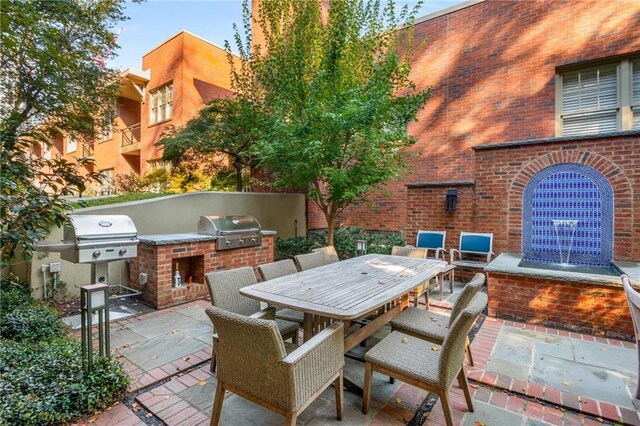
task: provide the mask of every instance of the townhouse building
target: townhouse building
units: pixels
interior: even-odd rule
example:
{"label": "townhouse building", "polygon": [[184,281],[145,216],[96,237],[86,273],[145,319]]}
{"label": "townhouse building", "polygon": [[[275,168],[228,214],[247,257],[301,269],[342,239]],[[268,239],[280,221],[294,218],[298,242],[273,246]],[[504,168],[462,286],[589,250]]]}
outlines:
{"label": "townhouse building", "polygon": [[91,171],[101,172],[105,177],[105,183],[92,189],[98,193],[113,192],[113,181],[116,175],[133,173],[143,176],[157,168],[167,168],[162,159],[162,148],[155,146],[168,126],[182,126],[190,119],[212,98],[230,96],[230,67],[226,50],[188,31],[181,31],[155,47],[142,57],[142,70],[128,68],[120,72],[120,91],[111,116],[105,117],[107,128],[95,141],[81,142],[64,135],[57,136],[53,141],[53,147],[43,147],[38,154],[48,157],[55,156],[71,159],[75,157],[91,157],[95,163]]}
{"label": "townhouse building", "polygon": [[[572,209],[595,214],[599,219],[578,218],[586,224],[578,242],[588,250],[611,244],[616,260],[640,260],[640,218],[634,212],[640,209],[640,2],[631,0],[532,1],[472,0],[416,20],[415,37],[424,43],[411,59],[411,77],[419,89],[433,88],[433,95],[408,130],[418,141],[410,150],[412,173],[402,181],[391,183],[373,197],[375,208],[363,204],[347,209],[340,219],[341,224],[379,231],[404,230],[409,243],[414,243],[418,229],[447,230],[447,247],[457,247],[460,231],[493,232],[495,252],[524,252],[529,244],[545,242],[551,230],[538,227],[536,206],[549,190],[564,194],[549,210],[558,217]],[[327,227],[322,215],[314,204],[309,203],[309,229]],[[455,210],[445,209],[447,195],[455,197]]]}

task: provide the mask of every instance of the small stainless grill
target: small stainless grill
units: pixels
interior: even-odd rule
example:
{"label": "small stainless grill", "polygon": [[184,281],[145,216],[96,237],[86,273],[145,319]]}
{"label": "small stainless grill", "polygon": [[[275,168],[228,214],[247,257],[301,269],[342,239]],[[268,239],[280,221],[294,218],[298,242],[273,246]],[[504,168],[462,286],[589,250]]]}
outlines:
{"label": "small stainless grill", "polygon": [[233,249],[243,247],[259,246],[262,242],[262,236],[260,224],[255,217],[247,215],[241,216],[201,216],[198,225],[198,234],[213,235],[218,236],[216,246],[217,250]]}
{"label": "small stainless grill", "polygon": [[76,215],[71,217],[71,225],[65,226],[63,234],[64,243],[71,243],[71,248],[61,252],[61,258],[74,263],[99,263],[136,257],[138,241],[136,228],[133,222],[127,215]]}

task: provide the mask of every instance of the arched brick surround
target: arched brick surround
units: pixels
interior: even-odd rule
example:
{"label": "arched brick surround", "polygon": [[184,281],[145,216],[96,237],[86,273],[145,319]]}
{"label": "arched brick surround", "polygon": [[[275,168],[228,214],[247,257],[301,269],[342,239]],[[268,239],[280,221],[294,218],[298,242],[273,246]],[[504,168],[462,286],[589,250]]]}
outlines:
{"label": "arched brick surround", "polygon": [[552,151],[539,156],[522,167],[511,182],[508,194],[507,222],[508,230],[508,250],[512,252],[522,252],[522,205],[524,189],[531,178],[540,171],[555,164],[571,163],[580,164],[593,168],[608,180],[613,190],[614,198],[614,259],[623,260],[631,260],[633,240],[633,196],[631,184],[621,168],[606,158],[595,153],[577,149]]}

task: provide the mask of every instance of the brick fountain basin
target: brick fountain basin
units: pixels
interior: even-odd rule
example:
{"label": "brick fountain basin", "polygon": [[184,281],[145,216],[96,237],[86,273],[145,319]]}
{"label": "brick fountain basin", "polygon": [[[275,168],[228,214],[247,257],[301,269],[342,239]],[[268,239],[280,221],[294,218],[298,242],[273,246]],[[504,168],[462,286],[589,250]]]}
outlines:
{"label": "brick fountain basin", "polygon": [[[538,267],[522,266],[522,254],[502,253],[485,268],[488,277],[489,315],[497,317],[557,328],[573,330],[577,332],[621,338],[631,338],[633,334],[633,326],[619,274],[595,273],[583,270],[557,268],[547,269]],[[632,262],[613,262],[613,270],[617,269],[622,273],[629,275],[633,284],[640,284],[640,264]]]}

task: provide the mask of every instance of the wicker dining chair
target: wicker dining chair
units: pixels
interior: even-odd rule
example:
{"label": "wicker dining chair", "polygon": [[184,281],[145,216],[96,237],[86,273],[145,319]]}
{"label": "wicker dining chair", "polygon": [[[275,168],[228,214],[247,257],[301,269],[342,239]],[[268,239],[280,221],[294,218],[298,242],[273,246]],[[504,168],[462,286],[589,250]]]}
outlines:
{"label": "wicker dining chair", "polygon": [[[262,280],[262,281],[266,281],[299,272],[298,271],[292,259],[288,259],[278,261],[257,266],[258,271]],[[299,311],[292,310],[292,309],[283,308],[276,310],[276,318],[287,321],[295,322],[302,325],[304,321],[304,313]]]}
{"label": "wicker dining chair", "polygon": [[623,274],[622,281],[630,311],[633,323],[636,343],[636,347],[638,354],[638,383],[636,391],[636,399],[640,399],[640,292],[636,291],[632,286],[629,276]]}
{"label": "wicker dining chair", "polygon": [[314,252],[320,252],[324,254],[326,259],[326,263],[335,263],[339,261],[339,258],[336,250],[334,246],[325,246],[327,247],[316,248],[311,251]]}
{"label": "wicker dining chair", "polygon": [[[396,256],[401,256],[424,259],[427,259],[428,253],[428,249],[424,248],[418,248],[410,246],[393,246],[392,248],[391,255]],[[412,291],[408,293],[413,299],[414,307],[418,307],[420,297],[423,293],[425,296],[425,309],[428,310],[429,304],[429,296],[428,292],[429,288],[429,280],[419,285]]]}
{"label": "wicker dining chair", "polygon": [[[210,295],[212,305],[222,309],[242,315],[248,316],[260,311],[260,302],[256,300],[243,296],[239,292],[240,288],[257,283],[256,277],[251,267],[244,267],[235,269],[223,271],[212,272],[205,274],[205,279],[207,283]],[[299,325],[294,322],[280,320],[276,320],[277,325],[280,332],[285,340],[291,338],[294,344],[298,344],[298,335]],[[216,358],[215,353],[212,353],[210,370],[214,373],[216,366]]]}
{"label": "wicker dining chair", "polygon": [[310,252],[312,253],[302,254],[294,256],[294,260],[300,271],[303,271],[322,266],[335,262],[328,260],[327,256],[322,252]]}
{"label": "wicker dining chair", "polygon": [[288,354],[275,322],[263,319],[274,308],[269,308],[249,317],[240,315],[211,306],[206,312],[213,324],[217,334],[214,340],[214,349],[218,358],[217,383],[210,425],[215,426],[219,424],[225,393],[229,391],[275,412],[285,416],[285,425],[295,425],[297,416],[329,386],[335,383],[336,412],[337,418],[341,420],[343,412],[343,383],[344,347],[343,324],[339,322],[334,323]]}
{"label": "wicker dining chair", "polygon": [[473,412],[473,404],[463,366],[465,354],[465,340],[472,326],[487,304],[488,299],[486,294],[480,292],[475,295],[469,304],[458,316],[453,323],[450,331],[441,346],[400,332],[395,330],[365,354],[365,367],[364,390],[362,412],[367,414],[371,395],[371,381],[373,372],[376,371],[428,391],[437,393],[441,400],[447,426],[453,426],[453,419],[448,391],[456,378],[463,391],[469,412]]}
{"label": "wicker dining chair", "polygon": [[[453,305],[450,316],[432,312],[425,311],[414,307],[407,308],[390,323],[392,331],[397,330],[409,335],[438,344],[442,344],[451,328],[452,324],[457,317],[467,306],[480,289],[485,284],[485,276],[481,273],[477,273],[469,283],[465,286]],[[467,336],[465,347],[469,365],[474,366],[468,337]]]}

